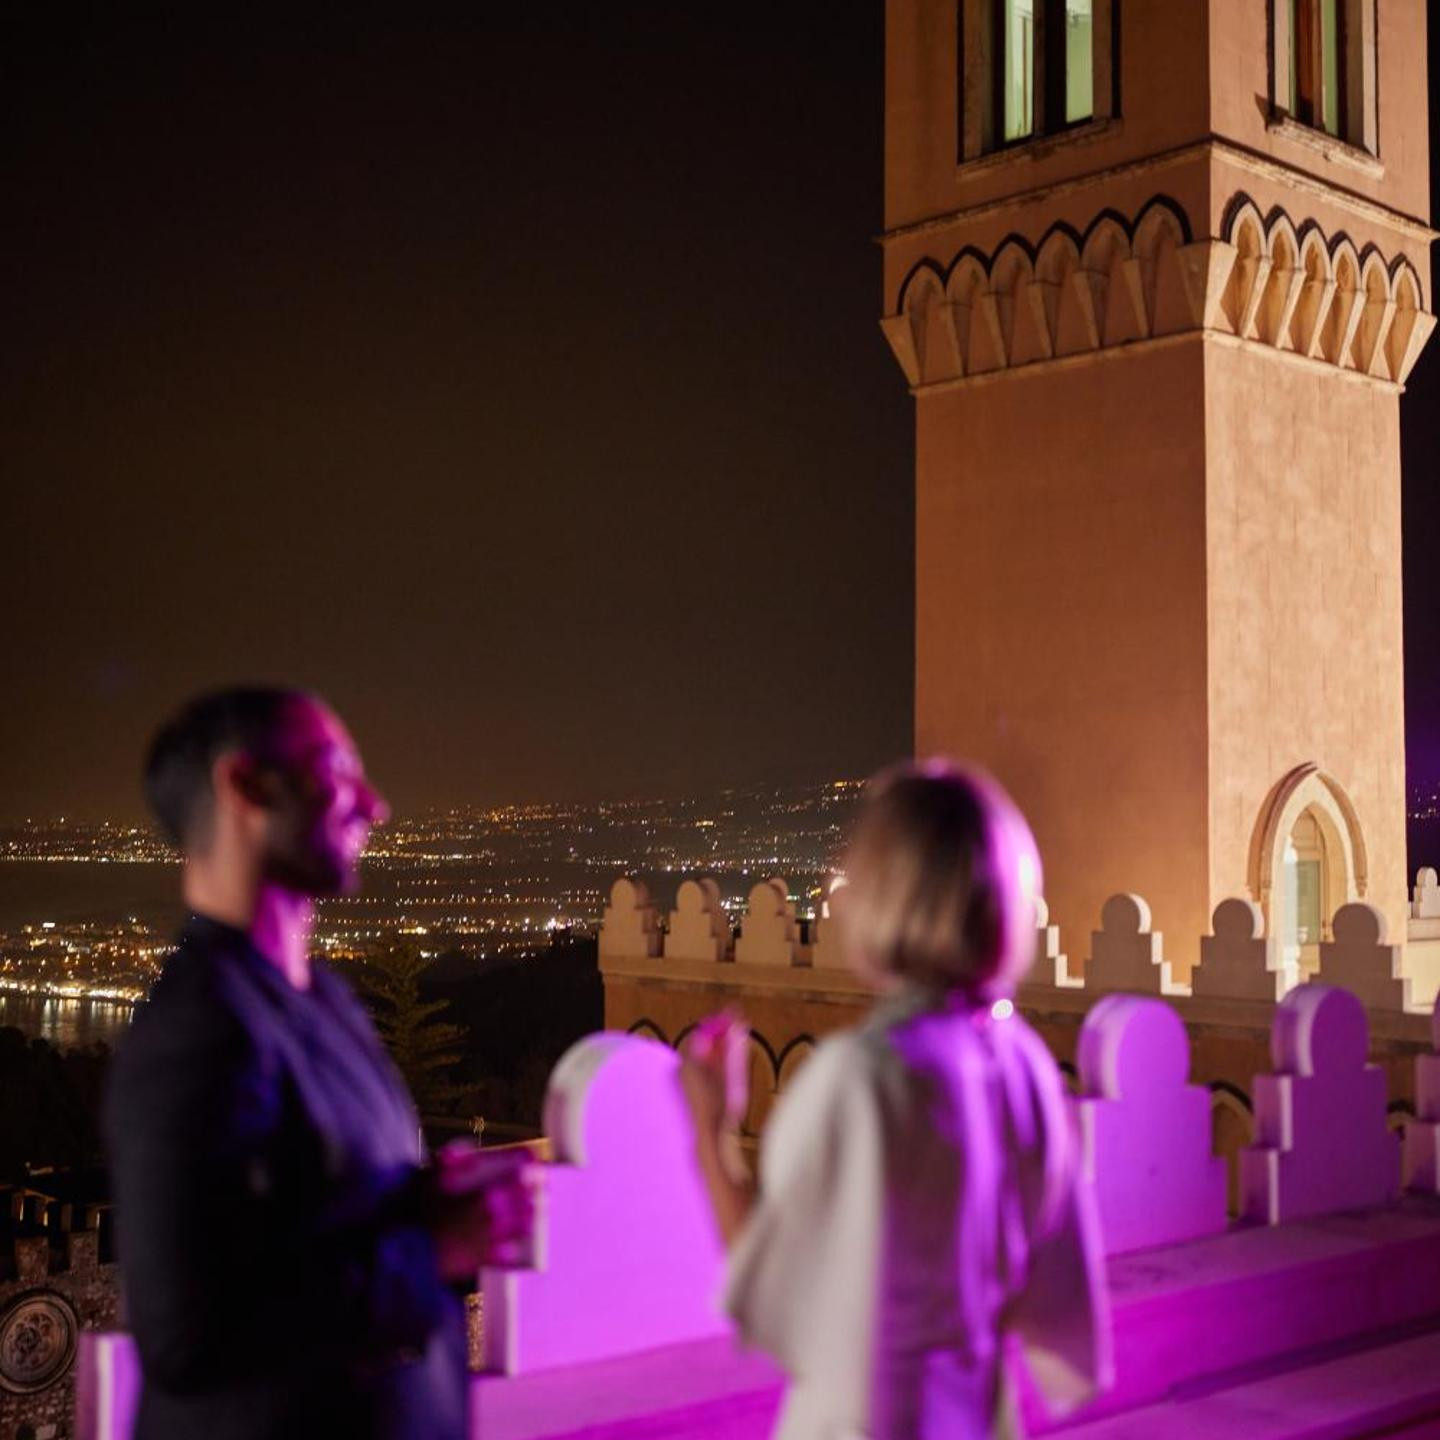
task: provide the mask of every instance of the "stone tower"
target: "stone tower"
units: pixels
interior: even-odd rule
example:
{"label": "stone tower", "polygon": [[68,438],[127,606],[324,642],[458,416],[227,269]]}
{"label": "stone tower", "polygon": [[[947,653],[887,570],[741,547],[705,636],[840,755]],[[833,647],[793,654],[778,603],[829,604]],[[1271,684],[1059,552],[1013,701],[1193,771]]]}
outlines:
{"label": "stone tower", "polygon": [[1385,912],[1394,941],[1405,937],[1399,393],[1430,331],[1425,3],[1414,0],[887,0],[884,329],[916,398],[916,750],[970,756],[996,772],[1033,820],[1045,859],[1051,917],[1078,936],[1094,927],[1109,893],[1143,893],[1182,976],[1220,898],[1250,894],[1304,968],[1339,905],[1365,898]]}

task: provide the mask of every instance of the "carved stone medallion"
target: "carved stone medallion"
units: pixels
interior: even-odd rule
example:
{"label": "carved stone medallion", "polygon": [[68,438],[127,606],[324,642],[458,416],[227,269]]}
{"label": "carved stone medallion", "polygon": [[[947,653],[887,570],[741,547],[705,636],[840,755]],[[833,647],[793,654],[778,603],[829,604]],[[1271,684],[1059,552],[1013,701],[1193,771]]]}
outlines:
{"label": "carved stone medallion", "polygon": [[0,1388],[15,1393],[33,1393],[47,1388],[65,1375],[73,1362],[76,1348],[77,1324],[73,1309],[61,1296],[52,1292],[33,1292],[21,1297],[0,1315]]}

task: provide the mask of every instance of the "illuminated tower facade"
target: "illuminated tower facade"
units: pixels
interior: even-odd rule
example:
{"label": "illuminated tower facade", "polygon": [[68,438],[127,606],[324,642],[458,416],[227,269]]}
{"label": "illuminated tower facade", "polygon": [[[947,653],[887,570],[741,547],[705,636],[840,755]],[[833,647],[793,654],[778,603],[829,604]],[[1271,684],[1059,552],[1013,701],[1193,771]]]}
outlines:
{"label": "illuminated tower facade", "polygon": [[1032,818],[1045,857],[1051,917],[1077,936],[1096,926],[1105,897],[1119,890],[1143,894],[1182,976],[1220,898],[1249,894],[1305,966],[1339,904],[1365,898],[1385,912],[1394,941],[1405,939],[1405,884],[1399,395],[1430,329],[1425,3],[1411,0],[888,0],[883,327],[916,399],[916,750],[971,756],[996,772]]}

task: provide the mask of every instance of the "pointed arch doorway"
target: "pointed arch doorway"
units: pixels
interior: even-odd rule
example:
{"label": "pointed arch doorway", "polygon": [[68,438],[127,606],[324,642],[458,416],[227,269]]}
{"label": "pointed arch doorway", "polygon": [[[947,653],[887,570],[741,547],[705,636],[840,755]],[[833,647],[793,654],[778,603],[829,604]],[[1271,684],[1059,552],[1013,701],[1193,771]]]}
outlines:
{"label": "pointed arch doorway", "polygon": [[1258,820],[1251,852],[1250,888],[1265,915],[1266,933],[1279,938],[1283,957],[1297,960],[1302,977],[1309,978],[1319,969],[1319,944],[1330,936],[1330,919],[1342,904],[1365,898],[1368,885],[1368,863],[1364,837],[1353,802],[1338,781],[1314,763],[1294,768],[1271,790]]}

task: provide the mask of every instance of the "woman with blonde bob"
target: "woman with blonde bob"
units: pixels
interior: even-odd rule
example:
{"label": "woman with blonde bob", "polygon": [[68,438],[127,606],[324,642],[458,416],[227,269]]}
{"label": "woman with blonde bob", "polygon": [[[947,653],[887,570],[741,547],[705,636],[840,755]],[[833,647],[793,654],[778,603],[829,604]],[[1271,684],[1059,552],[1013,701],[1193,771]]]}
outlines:
{"label": "woman with blonde bob", "polygon": [[1040,865],[1028,824],[994,780],[944,761],[899,766],[872,780],[847,853],[845,888],[832,896],[832,913],[856,965],[882,996],[864,1024],[824,1039],[777,1106],[764,1134],[758,1190],[747,1173],[735,1139],[744,1104],[745,1025],[732,1015],[714,1017],[692,1033],[680,1074],[694,1123],[699,1164],[729,1251],[725,1303],[746,1339],[775,1357],[791,1379],[775,1435],[785,1440],[967,1440],[1020,1434],[1002,1360],[1002,1340],[1013,1335],[1052,1410],[1071,1409],[1109,1381],[1109,1331],[1097,1227],[1078,1174],[1076,1144],[1059,1074],[1043,1043],[1015,1011],[1010,998],[1033,958]]}

